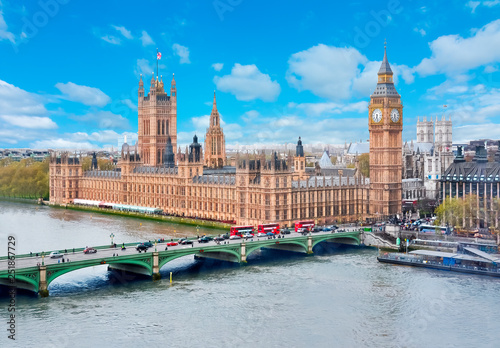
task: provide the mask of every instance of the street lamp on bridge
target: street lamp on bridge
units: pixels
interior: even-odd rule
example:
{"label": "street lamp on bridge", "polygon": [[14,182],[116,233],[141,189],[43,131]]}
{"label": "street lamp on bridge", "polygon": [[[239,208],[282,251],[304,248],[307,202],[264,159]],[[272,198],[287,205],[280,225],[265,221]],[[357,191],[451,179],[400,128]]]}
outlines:
{"label": "street lamp on bridge", "polygon": [[110,235],[111,241],[111,245],[115,244],[113,242],[113,240],[115,235],[112,233]]}

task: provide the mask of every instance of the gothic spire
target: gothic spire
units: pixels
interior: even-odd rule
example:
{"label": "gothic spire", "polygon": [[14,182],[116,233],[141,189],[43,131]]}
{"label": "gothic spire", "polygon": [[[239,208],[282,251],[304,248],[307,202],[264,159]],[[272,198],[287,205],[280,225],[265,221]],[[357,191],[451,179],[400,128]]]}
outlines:
{"label": "gothic spire", "polygon": [[379,75],[384,74],[393,74],[387,58],[386,46],[386,42],[384,42],[384,55],[382,63],[378,73]]}

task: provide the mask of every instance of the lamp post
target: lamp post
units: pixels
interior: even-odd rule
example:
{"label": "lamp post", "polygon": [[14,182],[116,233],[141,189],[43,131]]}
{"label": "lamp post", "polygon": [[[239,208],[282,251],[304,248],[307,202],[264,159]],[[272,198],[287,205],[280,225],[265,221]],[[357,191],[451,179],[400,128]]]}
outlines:
{"label": "lamp post", "polygon": [[45,256],[43,251],[41,255],[42,261],[42,266],[44,266],[44,258]]}
{"label": "lamp post", "polygon": [[114,235],[112,232],[110,235],[111,241],[111,245],[113,245],[113,241]]}
{"label": "lamp post", "polygon": [[157,242],[155,239],[155,252],[157,252]]}

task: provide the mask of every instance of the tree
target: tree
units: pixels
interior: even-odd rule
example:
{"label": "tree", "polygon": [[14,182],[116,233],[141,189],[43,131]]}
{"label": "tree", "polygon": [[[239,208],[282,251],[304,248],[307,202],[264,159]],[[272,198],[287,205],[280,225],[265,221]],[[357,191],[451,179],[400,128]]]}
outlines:
{"label": "tree", "polygon": [[335,165],[337,162],[337,157],[335,156],[331,156],[330,159],[332,164]]}
{"label": "tree", "polygon": [[369,154],[370,153],[365,153],[358,156],[359,166],[359,170],[360,170],[362,175],[369,178],[370,176]]}
{"label": "tree", "polygon": [[0,161],[0,196],[24,198],[40,198],[49,199],[49,159],[45,158],[42,162],[37,162],[30,158],[17,162],[7,159]]}

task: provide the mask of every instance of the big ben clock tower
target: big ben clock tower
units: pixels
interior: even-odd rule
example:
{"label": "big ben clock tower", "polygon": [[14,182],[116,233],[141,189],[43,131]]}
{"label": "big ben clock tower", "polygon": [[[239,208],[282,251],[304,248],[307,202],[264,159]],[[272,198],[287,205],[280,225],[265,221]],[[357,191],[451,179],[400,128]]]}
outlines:
{"label": "big ben clock tower", "polygon": [[387,59],[386,49],[384,46],[384,57],[378,75],[378,82],[375,90],[371,97],[369,108],[370,158],[370,214],[378,216],[394,215],[401,212],[402,202],[402,147],[403,107],[400,96],[394,86],[392,70]]}

